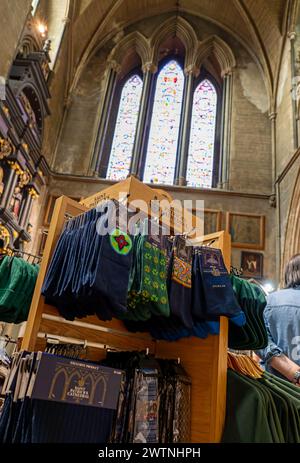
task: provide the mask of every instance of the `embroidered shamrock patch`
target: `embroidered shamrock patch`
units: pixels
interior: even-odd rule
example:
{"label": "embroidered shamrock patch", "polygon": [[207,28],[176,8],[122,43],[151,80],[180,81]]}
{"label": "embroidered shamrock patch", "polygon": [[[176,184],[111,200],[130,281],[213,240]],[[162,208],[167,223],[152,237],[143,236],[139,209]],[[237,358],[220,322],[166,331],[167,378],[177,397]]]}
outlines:
{"label": "embroidered shamrock patch", "polygon": [[130,251],[132,248],[132,241],[129,235],[121,230],[116,228],[110,235],[110,241],[111,245],[115,251],[119,254],[123,255],[127,255]]}

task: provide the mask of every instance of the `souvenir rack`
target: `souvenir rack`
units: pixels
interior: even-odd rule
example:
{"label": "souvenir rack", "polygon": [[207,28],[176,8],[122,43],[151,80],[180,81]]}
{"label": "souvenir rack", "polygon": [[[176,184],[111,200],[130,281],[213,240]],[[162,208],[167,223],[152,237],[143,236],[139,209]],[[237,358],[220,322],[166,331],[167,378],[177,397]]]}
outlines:
{"label": "souvenir rack", "polygon": [[[84,200],[79,203],[65,196],[57,199],[42,260],[29,315],[22,343],[22,349],[31,350],[44,350],[48,339],[55,338],[62,342],[66,339],[75,343],[84,343],[88,353],[87,358],[91,360],[104,358],[108,349],[132,351],[133,350],[146,351],[160,358],[179,359],[192,380],[191,413],[191,442],[207,443],[220,442],[225,418],[226,396],[228,321],[226,317],[220,317],[220,335],[210,335],[205,340],[194,337],[186,338],[173,342],[153,340],[148,333],[129,333],[121,321],[114,319],[108,322],[101,321],[95,316],[90,316],[80,320],[70,321],[61,318],[56,308],[45,304],[41,291],[47,268],[58,238],[61,233],[66,219],[80,214],[95,206],[101,201],[109,199],[119,199],[119,193],[123,193],[129,203],[136,199],[144,199],[148,204],[151,199],[165,200],[166,205],[173,198],[161,190],[156,190],[143,184],[132,176],[124,181],[114,185]],[[230,270],[230,259],[231,247],[230,236],[225,230],[202,237],[200,241],[222,250],[226,266]],[[177,218],[176,211],[172,226],[173,230],[178,230],[180,220],[185,220],[190,215],[184,210],[184,216]],[[160,216],[160,222],[164,222],[167,213]],[[193,224],[197,228],[197,218],[193,216]]]}

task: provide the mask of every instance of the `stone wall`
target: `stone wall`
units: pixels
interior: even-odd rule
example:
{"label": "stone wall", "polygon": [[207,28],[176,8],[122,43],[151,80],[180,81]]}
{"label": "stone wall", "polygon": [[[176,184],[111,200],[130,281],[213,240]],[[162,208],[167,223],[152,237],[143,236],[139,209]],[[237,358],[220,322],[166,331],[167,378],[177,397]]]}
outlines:
{"label": "stone wall", "polygon": [[[230,189],[235,191],[260,192],[266,194],[271,194],[271,125],[268,115],[269,104],[266,89],[259,69],[246,50],[231,37],[216,26],[195,17],[191,19],[188,15],[184,15],[193,25],[201,40],[210,35],[215,34],[219,36],[228,43],[233,50],[237,61],[237,66],[233,74],[233,89],[230,176]],[[114,43],[108,43],[105,48],[100,49],[96,55],[87,63],[81,74],[80,80],[70,97],[70,105],[65,114],[61,131],[56,150],[55,159],[52,165],[53,171],[79,175],[86,175],[92,158],[99,117],[101,110],[102,95],[105,79],[106,58]],[[154,17],[130,26],[125,33],[129,33],[133,30],[139,30],[150,37],[158,24],[158,18]],[[56,108],[59,104],[55,88],[56,83],[53,83],[53,92],[52,105]],[[252,162],[254,152],[256,159],[256,167],[249,176],[248,164]],[[160,18],[160,22],[168,18],[168,13]],[[50,137],[49,145],[54,145]]]}
{"label": "stone wall", "polygon": [[[229,44],[235,55],[237,66],[233,72],[232,101],[232,120],[230,162],[230,192],[197,190],[172,187],[166,189],[175,197],[181,199],[205,199],[205,208],[223,210],[223,229],[225,225],[226,211],[262,214],[266,216],[266,246],[264,251],[265,263],[265,277],[274,280],[276,263],[275,256],[276,244],[276,217],[275,210],[269,206],[268,197],[272,191],[271,123],[268,116],[269,110],[269,100],[260,69],[245,49],[233,38],[213,24],[198,18],[184,15],[193,25],[200,40],[211,34],[216,34]],[[61,107],[63,83],[59,76],[65,72],[65,62],[66,50],[62,48],[55,70],[56,75],[51,86],[52,97],[51,108],[53,112],[45,145],[45,152],[51,161],[52,168],[59,176],[52,177],[49,193],[55,195],[65,194],[69,196],[86,197],[106,187],[109,182],[88,177],[101,110],[105,86],[106,59],[114,43],[110,42],[104,47],[100,48],[86,64],[78,82],[69,98],[68,105],[62,112]],[[125,34],[137,29],[147,36],[151,35],[154,29],[170,15],[166,14],[159,17],[145,19],[129,27]],[[241,250],[233,248],[232,261],[236,267],[240,267]],[[61,118],[63,113],[62,126],[58,132],[57,117]],[[63,173],[66,177],[62,179]]]}
{"label": "stone wall", "polygon": [[7,78],[9,71],[17,49],[18,43],[24,27],[26,20],[31,8],[31,0],[0,0],[0,16],[1,20],[0,35],[1,52],[0,67],[0,77]]}
{"label": "stone wall", "polygon": [[61,134],[54,161],[53,168],[56,172],[86,175],[88,171],[94,144],[101,108],[101,103],[104,92],[105,80],[106,54],[105,51],[101,51],[90,60],[75,90],[70,96],[69,106],[67,107],[62,127]]}
{"label": "stone wall", "polygon": [[[257,67],[253,62],[246,62],[241,59],[238,64],[237,68],[233,74],[233,85],[231,129],[230,171],[229,185],[231,190],[238,191],[248,191],[266,194],[270,194],[272,187],[272,177],[271,168],[272,164],[271,141],[271,126],[268,114],[268,100],[264,83]],[[253,167],[249,170],[249,164]]]}
{"label": "stone wall", "polygon": [[290,52],[291,42],[287,40],[283,55],[282,63],[280,71],[277,98],[276,136],[276,163],[279,194],[280,220],[280,224],[278,232],[278,238],[281,251],[281,255],[283,255],[285,246],[285,236],[288,224],[288,217],[295,184],[300,165],[300,159],[298,158],[295,163],[289,164],[295,151],[294,141],[293,110],[291,70],[291,56]]}
{"label": "stone wall", "polygon": [[276,141],[277,177],[282,172],[294,151],[293,140],[293,116],[292,109],[291,86],[291,72],[290,49],[290,42],[287,41],[283,56],[279,79],[277,95],[277,106],[276,113],[277,111],[276,124]]}
{"label": "stone wall", "polygon": [[[173,186],[175,187],[162,187],[171,194],[174,199],[182,200],[187,199],[195,201],[198,200],[203,200],[205,209],[212,209],[222,211],[222,224],[220,228],[225,229],[226,225],[226,212],[236,212],[258,214],[264,215],[266,219],[265,235],[266,239],[265,249],[261,251],[264,255],[264,277],[276,284],[276,258],[275,254],[276,250],[275,245],[276,226],[274,209],[270,207],[267,195],[235,193],[217,190],[203,191],[200,192],[195,189]],[[51,180],[49,187],[49,194],[56,196],[66,195],[67,196],[77,196],[80,198],[84,198],[96,193],[111,185],[112,182],[104,180],[88,179],[77,177],[70,177],[69,180],[65,177],[61,176],[54,176]],[[235,267],[239,268],[241,264],[241,253],[242,249],[233,248],[232,253],[232,263]]]}

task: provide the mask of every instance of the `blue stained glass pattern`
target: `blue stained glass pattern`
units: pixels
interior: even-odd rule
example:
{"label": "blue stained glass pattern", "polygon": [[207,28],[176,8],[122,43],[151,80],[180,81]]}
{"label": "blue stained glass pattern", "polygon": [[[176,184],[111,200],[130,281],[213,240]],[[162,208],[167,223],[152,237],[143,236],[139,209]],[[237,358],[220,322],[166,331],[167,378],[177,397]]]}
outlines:
{"label": "blue stained glass pattern", "polygon": [[127,81],[123,87],[121,95],[114,135],[107,172],[107,178],[115,180],[125,179],[129,172],[134,142],[142,89],[143,83],[141,78],[137,75],[132,75]]}
{"label": "blue stained glass pattern", "polygon": [[187,181],[188,185],[199,187],[212,187],[213,163],[215,135],[217,99],[217,94],[214,86],[208,79],[204,79],[197,87],[194,93],[190,138],[188,163],[187,170]]}
{"label": "blue stained glass pattern", "polygon": [[151,183],[173,184],[178,140],[184,81],[184,75],[180,66],[176,60],[171,60],[165,64],[159,73],[157,79],[153,110],[150,130],[148,144],[144,175],[144,181]]}

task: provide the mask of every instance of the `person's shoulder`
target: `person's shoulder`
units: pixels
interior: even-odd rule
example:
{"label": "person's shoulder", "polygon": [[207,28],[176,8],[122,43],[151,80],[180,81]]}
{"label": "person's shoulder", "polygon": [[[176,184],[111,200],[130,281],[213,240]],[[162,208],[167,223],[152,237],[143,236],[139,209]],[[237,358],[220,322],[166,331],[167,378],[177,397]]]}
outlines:
{"label": "person's shoulder", "polygon": [[287,305],[299,305],[300,307],[300,291],[290,288],[286,289],[282,289],[269,294],[267,298],[267,300],[268,306]]}

